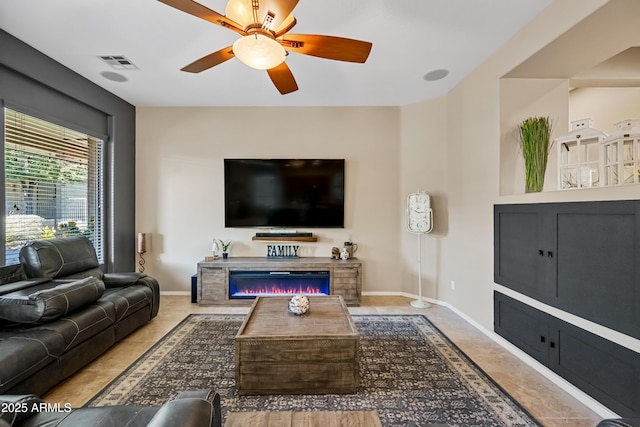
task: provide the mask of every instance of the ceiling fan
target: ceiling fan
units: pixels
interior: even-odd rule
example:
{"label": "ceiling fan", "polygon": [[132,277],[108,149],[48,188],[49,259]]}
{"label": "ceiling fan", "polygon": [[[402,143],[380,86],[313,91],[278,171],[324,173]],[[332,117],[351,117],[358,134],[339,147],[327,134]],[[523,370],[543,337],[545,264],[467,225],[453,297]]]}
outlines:
{"label": "ceiling fan", "polygon": [[231,45],[203,57],[184,67],[182,71],[197,73],[204,71],[235,57],[250,67],[266,71],[279,92],[284,95],[299,89],[292,73],[285,61],[287,54],[292,52],[341,61],[364,63],[369,55],[373,43],[358,40],[324,35],[288,34],[297,22],[292,12],[299,0],[229,0],[225,9],[225,15],[220,14],[193,0],[158,0],[161,2],[182,11],[233,31],[242,36]]}

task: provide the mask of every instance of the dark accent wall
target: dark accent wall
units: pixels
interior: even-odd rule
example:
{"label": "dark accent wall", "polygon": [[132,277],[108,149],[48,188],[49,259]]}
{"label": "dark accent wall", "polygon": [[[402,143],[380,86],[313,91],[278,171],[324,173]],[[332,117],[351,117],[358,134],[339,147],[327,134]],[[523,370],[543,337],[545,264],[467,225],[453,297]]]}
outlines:
{"label": "dark accent wall", "polygon": [[135,107],[62,65],[4,31],[0,29],[0,101],[3,107],[7,106],[104,138],[106,142],[107,177],[105,182],[107,190],[105,197],[106,218],[105,267],[107,271],[134,271],[135,264]]}

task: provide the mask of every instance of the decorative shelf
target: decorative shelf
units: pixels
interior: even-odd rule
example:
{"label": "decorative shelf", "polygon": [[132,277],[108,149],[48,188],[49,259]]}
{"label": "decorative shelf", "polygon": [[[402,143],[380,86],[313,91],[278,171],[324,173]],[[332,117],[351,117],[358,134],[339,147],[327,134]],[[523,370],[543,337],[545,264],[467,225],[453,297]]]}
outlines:
{"label": "decorative shelf", "polygon": [[253,236],[252,239],[254,241],[277,242],[317,242],[317,237],[313,236],[273,236],[263,237]]}

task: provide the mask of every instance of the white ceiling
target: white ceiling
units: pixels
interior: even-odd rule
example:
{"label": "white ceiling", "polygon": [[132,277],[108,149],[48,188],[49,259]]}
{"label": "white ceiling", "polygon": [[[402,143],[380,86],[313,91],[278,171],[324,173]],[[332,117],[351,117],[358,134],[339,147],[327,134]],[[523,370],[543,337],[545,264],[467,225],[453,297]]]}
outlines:
{"label": "white ceiling", "polygon": [[[155,0],[0,0],[0,27],[64,65],[136,106],[401,106],[444,95],[549,4],[551,0],[301,0],[294,11],[298,22],[291,34],[323,34],[370,41],[374,45],[366,64],[346,63],[291,53],[286,60],[296,79],[300,90],[287,95],[280,95],[265,72],[250,69],[235,58],[199,74],[184,73],[179,69],[205,55],[230,45],[239,36],[231,31],[175,9]],[[99,55],[124,55],[140,69],[134,70],[114,70],[98,58]],[[440,81],[425,81],[424,74],[437,69],[449,69],[449,75]],[[201,4],[224,14],[225,0],[200,0]],[[126,78],[126,82],[115,82],[102,76],[100,72],[115,72]]]}

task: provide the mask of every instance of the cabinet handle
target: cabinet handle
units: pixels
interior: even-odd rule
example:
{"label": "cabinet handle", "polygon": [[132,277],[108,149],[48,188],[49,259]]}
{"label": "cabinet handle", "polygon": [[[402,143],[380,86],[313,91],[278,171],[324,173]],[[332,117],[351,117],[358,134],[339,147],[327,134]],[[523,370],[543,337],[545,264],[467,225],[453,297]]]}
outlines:
{"label": "cabinet handle", "polygon": [[538,252],[539,256],[544,256],[544,252],[541,248]]}
{"label": "cabinet handle", "polygon": [[548,250],[547,255],[549,258],[553,258],[553,252],[549,251]]}
{"label": "cabinet handle", "polygon": [[540,339],[541,342],[544,343],[546,342],[546,338],[543,336],[541,336]]}
{"label": "cabinet handle", "polygon": [[551,348],[555,348],[555,342],[551,341],[550,342],[550,346]]}

